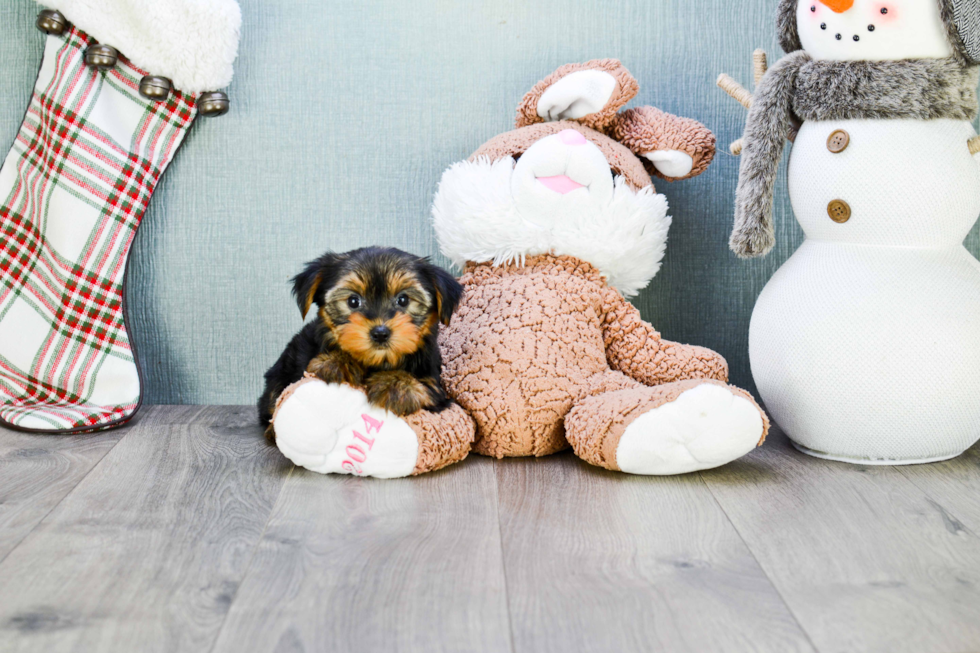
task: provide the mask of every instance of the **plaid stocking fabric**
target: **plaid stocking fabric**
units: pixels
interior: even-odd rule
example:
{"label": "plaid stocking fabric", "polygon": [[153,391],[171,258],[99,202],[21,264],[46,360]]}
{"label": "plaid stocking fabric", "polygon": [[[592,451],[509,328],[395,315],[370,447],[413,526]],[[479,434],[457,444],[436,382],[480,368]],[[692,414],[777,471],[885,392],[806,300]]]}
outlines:
{"label": "plaid stocking fabric", "polygon": [[55,432],[91,430],[119,425],[134,416],[141,400],[141,379],[124,321],[123,283],[130,246],[156,185],[187,133],[196,113],[195,98],[175,91],[165,103],[143,99],[137,90],[144,73],[122,57],[116,68],[103,72],[84,64],[84,50],[94,40],[74,27],[61,36],[49,36],[34,94],[19,134],[0,171],[0,424],[22,429]]}

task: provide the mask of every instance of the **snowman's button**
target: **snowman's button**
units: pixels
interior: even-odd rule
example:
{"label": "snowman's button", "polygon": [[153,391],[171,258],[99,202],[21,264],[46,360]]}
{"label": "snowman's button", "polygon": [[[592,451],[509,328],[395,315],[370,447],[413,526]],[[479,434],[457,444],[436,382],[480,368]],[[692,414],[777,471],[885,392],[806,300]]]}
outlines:
{"label": "snowman's button", "polygon": [[851,218],[851,208],[845,201],[837,199],[839,200],[834,200],[829,203],[827,209],[829,217],[835,222],[841,224],[845,223]]}
{"label": "snowman's button", "polygon": [[830,152],[835,153],[839,153],[843,151],[848,147],[850,139],[849,134],[843,130],[836,130],[831,133],[827,141],[827,146]]}

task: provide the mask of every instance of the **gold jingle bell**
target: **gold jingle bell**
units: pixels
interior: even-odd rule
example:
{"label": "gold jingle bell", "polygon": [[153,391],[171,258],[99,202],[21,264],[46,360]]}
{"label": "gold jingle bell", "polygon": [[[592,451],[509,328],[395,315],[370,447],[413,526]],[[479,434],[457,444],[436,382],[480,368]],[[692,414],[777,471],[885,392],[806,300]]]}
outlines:
{"label": "gold jingle bell", "polygon": [[68,22],[65,16],[57,10],[46,9],[39,12],[36,22],[36,27],[41,31],[49,35],[58,36],[62,35],[68,28]]}
{"label": "gold jingle bell", "polygon": [[227,94],[220,92],[213,92],[203,93],[199,98],[197,102],[197,108],[200,114],[205,117],[218,117],[228,113],[230,106],[230,102]]}
{"label": "gold jingle bell", "polygon": [[167,100],[170,96],[172,88],[172,84],[169,79],[161,76],[151,76],[144,76],[140,82],[139,91],[144,98],[157,102]]}
{"label": "gold jingle bell", "polygon": [[119,58],[119,52],[114,48],[110,46],[102,44],[97,44],[89,47],[85,53],[85,63],[90,66],[103,70],[111,69],[116,66]]}

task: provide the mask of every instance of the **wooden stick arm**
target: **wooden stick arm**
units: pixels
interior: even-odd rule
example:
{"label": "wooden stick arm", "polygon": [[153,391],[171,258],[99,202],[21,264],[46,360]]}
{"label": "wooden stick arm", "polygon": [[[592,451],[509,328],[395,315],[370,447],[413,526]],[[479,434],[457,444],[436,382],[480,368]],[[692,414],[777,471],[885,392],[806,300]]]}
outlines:
{"label": "wooden stick arm", "polygon": [[717,85],[729,95],[747,109],[751,108],[752,98],[752,94],[736,81],[726,74],[722,73],[717,80]]}
{"label": "wooden stick arm", "polygon": [[[746,109],[751,109],[753,98],[751,93],[727,74],[722,73],[717,80],[717,85]],[[753,52],[753,71],[754,83],[757,88],[768,69],[768,65],[766,52],[760,48]],[[795,116],[787,137],[790,142],[795,142],[800,126],[801,126]],[[744,139],[738,139],[730,145],[730,152],[736,156],[740,155],[744,147]],[[980,135],[970,143],[971,152],[980,151]]]}
{"label": "wooden stick arm", "polygon": [[762,78],[768,70],[767,55],[765,51],[761,49],[758,49],[753,52],[753,60],[754,82],[755,87],[757,88]]}

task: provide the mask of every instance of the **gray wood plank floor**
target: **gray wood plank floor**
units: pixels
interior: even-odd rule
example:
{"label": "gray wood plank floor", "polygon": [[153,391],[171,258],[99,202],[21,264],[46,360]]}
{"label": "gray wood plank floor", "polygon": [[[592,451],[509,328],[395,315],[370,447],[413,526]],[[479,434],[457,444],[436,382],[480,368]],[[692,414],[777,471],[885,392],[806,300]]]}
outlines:
{"label": "gray wood plank floor", "polygon": [[495,461],[475,456],[452,468],[419,478],[387,481],[318,475],[294,468],[264,442],[250,407],[150,407],[126,429],[86,436],[35,436],[0,430],[0,651],[515,651],[773,651],[962,653],[980,649],[980,446],[952,462],[908,468],[855,467],[803,457],[777,431],[764,448],[724,468],[670,479],[629,477],[591,467],[567,453],[538,460]]}

